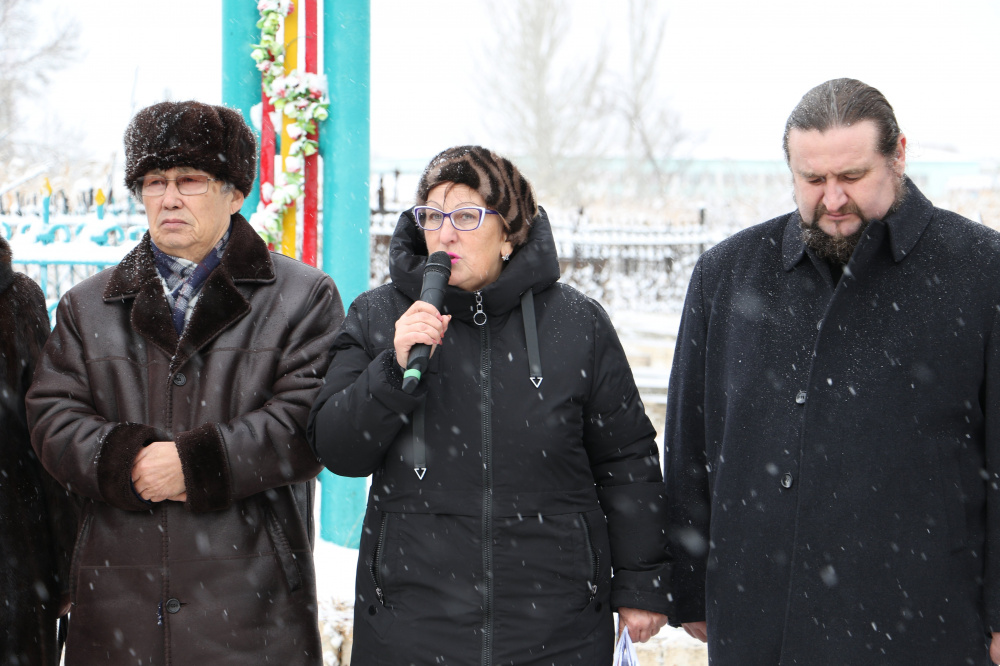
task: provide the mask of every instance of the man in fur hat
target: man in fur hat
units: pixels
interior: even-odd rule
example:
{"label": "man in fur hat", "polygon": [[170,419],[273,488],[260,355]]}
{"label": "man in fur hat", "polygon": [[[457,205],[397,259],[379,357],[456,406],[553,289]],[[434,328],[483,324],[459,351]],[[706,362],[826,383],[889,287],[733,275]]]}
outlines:
{"label": "man in fur hat", "polygon": [[189,101],[160,103],[138,111],[125,133],[126,185],[145,206],[150,231],[119,265],[79,284],[64,296],[27,401],[33,444],[47,470],[83,501],[82,523],[71,568],[72,620],[67,645],[67,664],[321,664],[312,547],[312,480],[321,468],[305,443],[304,424],[327,367],[333,334],[343,319],[343,306],[333,281],[320,271],[271,252],[238,212],[255,178],[256,140],[237,111]]}
{"label": "man in fur hat", "polygon": [[30,444],[23,402],[38,356],[49,332],[48,315],[42,290],[27,276],[12,271],[10,245],[0,236],[0,600],[0,664],[17,664],[27,666],[56,666],[59,660],[57,640],[57,619],[67,581],[69,555],[75,534],[75,512],[70,497],[39,465]]}

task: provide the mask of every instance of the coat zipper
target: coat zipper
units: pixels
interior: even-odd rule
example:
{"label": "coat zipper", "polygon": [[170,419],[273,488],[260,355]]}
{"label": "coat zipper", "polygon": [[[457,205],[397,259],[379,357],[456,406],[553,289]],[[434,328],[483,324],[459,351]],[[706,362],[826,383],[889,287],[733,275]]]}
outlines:
{"label": "coat zipper", "polygon": [[[493,505],[492,498],[492,452],[490,360],[490,340],[488,328],[484,325],[486,317],[484,312],[481,321],[477,320],[481,333],[482,428],[483,444],[483,528],[484,616],[481,665],[492,666],[492,649],[494,614],[492,524]],[[482,312],[482,296],[477,292],[477,314]]]}
{"label": "coat zipper", "polygon": [[384,512],[381,517],[379,535],[373,555],[373,562],[371,568],[371,573],[375,587],[376,594],[381,605],[385,606],[385,602],[382,582],[380,572],[383,555],[387,516]]}
{"label": "coat zipper", "polygon": [[590,593],[590,600],[592,601],[596,595],[598,590],[597,586],[600,567],[600,558],[593,545],[589,520],[586,515],[581,513],[582,522],[591,563],[591,578],[588,582],[588,586]]}

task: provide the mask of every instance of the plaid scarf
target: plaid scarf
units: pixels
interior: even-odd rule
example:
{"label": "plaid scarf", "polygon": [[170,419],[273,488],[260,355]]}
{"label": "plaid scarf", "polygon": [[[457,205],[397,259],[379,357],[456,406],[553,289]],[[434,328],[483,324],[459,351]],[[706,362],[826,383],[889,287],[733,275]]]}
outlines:
{"label": "plaid scarf", "polygon": [[151,238],[150,240],[156,268],[164,283],[167,300],[172,312],[172,320],[178,336],[182,334],[186,323],[189,307],[200,291],[206,279],[220,263],[230,234],[230,228],[199,264],[182,258],[170,256],[158,248]]}

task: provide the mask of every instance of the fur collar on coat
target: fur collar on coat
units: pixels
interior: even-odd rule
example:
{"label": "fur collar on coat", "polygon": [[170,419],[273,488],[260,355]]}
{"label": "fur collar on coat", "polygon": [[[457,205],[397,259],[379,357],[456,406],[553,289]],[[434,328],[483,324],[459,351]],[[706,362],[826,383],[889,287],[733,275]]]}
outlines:
{"label": "fur collar on coat", "polygon": [[251,311],[249,302],[235,285],[243,283],[269,284],[275,281],[274,267],[267,245],[239,213],[232,215],[230,238],[219,266],[206,280],[188,325],[179,338],[173,326],[170,309],[154,264],[149,233],[145,234],[138,246],[129,253],[115,269],[103,295],[105,303],[134,299],[131,315],[132,329],[173,357],[172,366],[177,367],[212,340],[216,335]]}

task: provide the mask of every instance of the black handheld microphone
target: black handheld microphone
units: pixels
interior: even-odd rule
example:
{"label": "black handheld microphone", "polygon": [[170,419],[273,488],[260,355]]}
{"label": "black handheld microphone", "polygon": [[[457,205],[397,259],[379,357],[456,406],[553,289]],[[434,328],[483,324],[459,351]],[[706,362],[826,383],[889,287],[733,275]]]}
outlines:
{"label": "black handheld microphone", "polygon": [[[445,291],[451,272],[451,259],[447,252],[439,251],[430,255],[424,270],[421,292],[419,300],[429,303],[439,310],[443,304]],[[426,344],[416,344],[410,349],[407,368],[404,374],[402,386],[403,391],[410,394],[415,390],[421,379],[423,373],[428,366],[431,346]]]}

